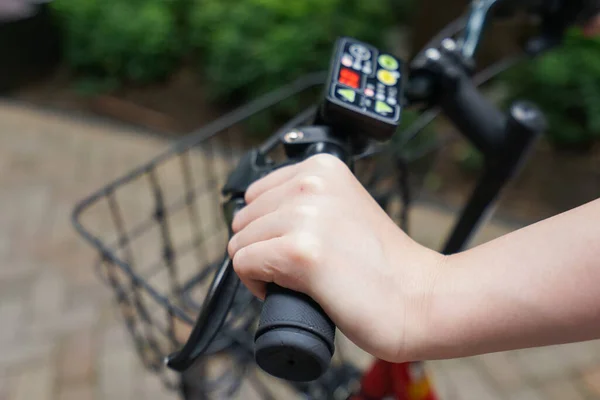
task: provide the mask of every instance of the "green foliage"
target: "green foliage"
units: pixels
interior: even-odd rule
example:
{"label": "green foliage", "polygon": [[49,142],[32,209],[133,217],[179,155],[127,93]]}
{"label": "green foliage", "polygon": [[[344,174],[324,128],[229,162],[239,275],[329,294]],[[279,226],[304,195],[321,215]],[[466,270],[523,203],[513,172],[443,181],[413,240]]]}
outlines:
{"label": "green foliage", "polygon": [[377,45],[383,45],[387,28],[394,23],[389,0],[362,1],[358,0],[303,0],[291,1],[269,0],[202,0],[194,3],[189,14],[190,43],[201,55],[200,65],[211,88],[211,95],[216,99],[229,101],[259,94],[291,81],[305,73],[327,69],[334,41],[339,36],[352,36]]}
{"label": "green foliage", "polygon": [[[196,67],[207,94],[212,100],[232,105],[248,100],[308,73],[327,69],[335,39],[340,36],[352,36],[378,46],[385,46],[386,36],[393,25],[409,18],[415,0],[298,0],[294,1],[264,0],[55,0],[51,6],[63,29],[67,63],[80,79],[76,86],[84,93],[111,90],[128,83],[147,83],[163,79],[184,63],[192,62]],[[286,118],[315,99],[315,93],[280,104],[278,118]]]}
{"label": "green foliage", "polygon": [[163,78],[172,71],[179,59],[182,49],[177,33],[173,9],[175,2],[170,0],[56,0],[51,5],[60,22],[64,36],[65,57],[71,68],[89,78],[111,82],[117,81],[148,82]]}
{"label": "green foliage", "polygon": [[483,169],[485,161],[484,155],[468,142],[460,142],[453,148],[453,158],[463,172],[470,174],[479,173]]}
{"label": "green foliage", "polygon": [[555,50],[526,63],[505,74],[504,79],[510,90],[509,101],[520,99],[531,100],[540,106],[546,114],[549,124],[548,139],[559,147],[583,147],[600,138],[600,39],[585,38],[580,31],[572,30],[567,36],[563,45]]}

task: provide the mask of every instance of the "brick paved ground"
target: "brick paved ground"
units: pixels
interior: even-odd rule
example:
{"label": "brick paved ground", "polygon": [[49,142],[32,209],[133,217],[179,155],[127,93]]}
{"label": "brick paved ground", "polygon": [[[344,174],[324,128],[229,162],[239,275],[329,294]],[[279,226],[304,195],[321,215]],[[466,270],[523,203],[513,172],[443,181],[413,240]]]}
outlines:
{"label": "brick paved ground", "polygon": [[[0,104],[0,400],[171,399],[175,398],[142,368],[116,315],[108,289],[100,284],[93,271],[94,253],[75,233],[69,222],[70,210],[80,198],[160,151],[167,144],[161,140],[103,123],[85,121],[7,103]],[[466,359],[428,363],[443,399],[462,400],[508,399],[523,400],[551,399],[562,400],[600,399],[600,342],[579,344],[488,355]],[[414,212],[415,238],[434,247],[451,224],[450,216],[436,208],[420,206]],[[496,222],[488,226],[478,237],[479,241],[487,240],[514,228]],[[141,206],[144,199],[134,198]]]}

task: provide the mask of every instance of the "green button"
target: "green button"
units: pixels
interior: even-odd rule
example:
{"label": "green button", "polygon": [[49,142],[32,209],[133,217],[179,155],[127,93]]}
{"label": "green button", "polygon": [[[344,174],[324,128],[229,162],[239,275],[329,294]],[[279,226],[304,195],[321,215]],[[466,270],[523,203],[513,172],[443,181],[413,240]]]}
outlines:
{"label": "green button", "polygon": [[389,55],[385,54],[382,54],[378,59],[379,64],[384,68],[390,70],[397,70],[399,67],[398,61],[396,59]]}
{"label": "green button", "polygon": [[342,97],[350,102],[354,102],[356,96],[356,92],[352,91],[354,90],[346,89],[338,89],[338,95],[339,93]]}
{"label": "green button", "polygon": [[375,111],[380,114],[387,114],[393,112],[394,110],[392,107],[385,103],[381,101],[377,101],[375,107]]}

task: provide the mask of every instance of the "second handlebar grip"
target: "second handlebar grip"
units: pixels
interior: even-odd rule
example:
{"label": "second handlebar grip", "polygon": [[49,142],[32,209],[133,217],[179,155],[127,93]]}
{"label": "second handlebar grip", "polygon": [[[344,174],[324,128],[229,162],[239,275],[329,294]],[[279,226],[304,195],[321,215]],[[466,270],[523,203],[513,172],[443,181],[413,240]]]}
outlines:
{"label": "second handlebar grip", "polygon": [[304,382],[316,380],[327,370],[334,352],[335,325],[316,302],[306,295],[283,288],[273,284],[268,284],[267,294],[261,315],[258,329],[255,336],[255,358],[257,363],[263,370],[276,377],[286,380]]}

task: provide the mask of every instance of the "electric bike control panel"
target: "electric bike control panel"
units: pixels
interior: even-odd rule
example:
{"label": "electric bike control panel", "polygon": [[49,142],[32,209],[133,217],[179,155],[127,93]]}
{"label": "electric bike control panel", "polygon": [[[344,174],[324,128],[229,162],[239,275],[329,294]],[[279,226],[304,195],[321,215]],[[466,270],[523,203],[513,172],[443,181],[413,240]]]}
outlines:
{"label": "electric bike control panel", "polygon": [[370,45],[351,38],[341,38],[336,42],[335,51],[326,84],[325,101],[323,108],[324,120],[344,129],[349,129],[378,140],[387,140],[393,135],[399,124],[401,115],[402,83],[402,64],[400,60],[389,54],[381,51]]}

